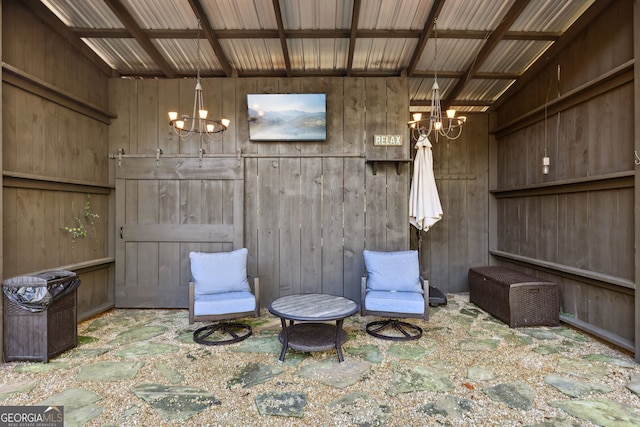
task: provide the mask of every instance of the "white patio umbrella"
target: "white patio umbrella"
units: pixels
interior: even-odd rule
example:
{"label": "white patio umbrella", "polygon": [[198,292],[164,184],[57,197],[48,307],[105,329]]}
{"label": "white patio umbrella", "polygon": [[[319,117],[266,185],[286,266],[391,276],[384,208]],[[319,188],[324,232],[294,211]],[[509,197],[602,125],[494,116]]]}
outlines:
{"label": "white patio umbrella", "polygon": [[[417,150],[415,156],[413,178],[411,184],[409,206],[409,222],[417,229],[418,239],[418,250],[420,258],[421,246],[422,240],[420,231],[427,231],[437,222],[442,218],[443,212],[435,181],[433,169],[433,164],[432,145],[426,135],[421,135],[415,146]],[[443,292],[431,285],[429,287],[429,305],[434,306],[447,304],[447,299]]]}
{"label": "white patio umbrella", "polygon": [[433,169],[433,164],[432,145],[426,135],[421,135],[415,146],[417,150],[415,156],[413,178],[411,183],[409,207],[410,224],[420,231],[427,231],[438,221],[442,218],[443,212],[435,181]]}

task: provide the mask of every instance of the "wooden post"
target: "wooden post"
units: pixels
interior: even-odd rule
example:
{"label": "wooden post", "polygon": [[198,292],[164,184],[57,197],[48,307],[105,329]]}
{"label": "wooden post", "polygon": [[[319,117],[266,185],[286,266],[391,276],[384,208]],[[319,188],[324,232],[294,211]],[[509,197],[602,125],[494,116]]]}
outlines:
{"label": "wooden post", "polygon": [[[635,203],[634,211],[635,213],[635,251],[636,249],[635,261],[635,360],[640,363],[640,296],[638,292],[638,283],[640,283],[640,257],[638,257],[638,250],[640,247],[640,166],[636,160],[635,165],[636,172],[634,185]],[[634,149],[636,154],[640,155],[640,84],[640,68],[637,64],[634,68]],[[640,0],[635,0],[633,4],[633,51],[636,62],[640,59]]]}

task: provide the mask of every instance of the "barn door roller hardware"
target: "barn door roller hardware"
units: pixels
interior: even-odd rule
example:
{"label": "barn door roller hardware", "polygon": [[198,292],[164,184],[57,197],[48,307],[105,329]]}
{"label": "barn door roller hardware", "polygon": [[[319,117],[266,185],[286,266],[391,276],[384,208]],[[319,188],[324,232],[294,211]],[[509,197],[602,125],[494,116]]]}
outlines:
{"label": "barn door roller hardware", "polygon": [[635,159],[634,158],[635,165],[640,165],[640,156],[638,155],[638,151],[636,150],[634,151]]}

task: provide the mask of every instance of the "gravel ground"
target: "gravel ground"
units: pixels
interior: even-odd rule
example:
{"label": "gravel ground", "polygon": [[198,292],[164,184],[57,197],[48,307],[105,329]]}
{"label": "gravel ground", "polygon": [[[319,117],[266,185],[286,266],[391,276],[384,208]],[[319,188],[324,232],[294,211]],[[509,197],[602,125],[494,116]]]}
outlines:
{"label": "gravel ground", "polygon": [[[383,404],[391,414],[384,426],[526,426],[549,422],[548,426],[596,426],[592,423],[571,416],[548,402],[571,399],[543,381],[546,374],[557,373],[560,359],[584,360],[584,356],[594,354],[609,356],[625,362],[621,365],[595,362],[585,367],[577,364],[572,373],[586,381],[611,387],[613,392],[583,398],[602,397],[628,405],[640,415],[640,399],[626,387],[631,375],[640,375],[640,368],[630,355],[596,339],[572,330],[572,335],[551,340],[533,340],[531,344],[515,345],[513,339],[529,336],[490,319],[483,311],[476,318],[460,313],[461,308],[475,308],[468,303],[468,294],[451,296],[448,307],[433,310],[430,321],[411,321],[425,329],[424,336],[418,341],[402,345],[428,348],[428,354],[414,361],[389,355],[390,348],[396,343],[373,338],[363,332],[364,323],[373,319],[355,315],[344,323],[350,338],[344,346],[346,362],[360,359],[346,350],[375,344],[385,356],[381,363],[372,365],[362,380],[345,388],[336,388],[298,375],[298,366],[335,357],[334,351],[312,353],[297,366],[277,362],[278,353],[245,353],[233,351],[236,345],[215,347],[183,342],[179,338],[201,325],[188,325],[185,310],[113,310],[78,324],[78,334],[99,339],[67,352],[47,364],[14,362],[0,365],[3,386],[37,379],[37,385],[27,392],[15,393],[4,399],[0,388],[0,405],[32,405],[70,388],[89,389],[103,398],[94,403],[103,409],[101,415],[87,422],[86,426],[301,426],[324,426],[381,425],[368,415]],[[136,360],[116,356],[114,347],[108,343],[123,331],[143,324],[165,326],[167,330],[149,341],[178,346],[180,351],[164,355],[138,357],[144,364],[134,379],[110,382],[77,381],[76,377],[84,365],[105,361]],[[184,378],[179,384],[205,390],[221,401],[184,422],[168,422],[130,390],[138,384],[147,383],[172,384],[161,372],[160,367],[180,373]],[[453,388],[446,392],[416,391],[391,397],[386,392],[394,379],[395,369],[402,367],[422,366],[447,372]],[[259,415],[254,397],[274,391],[292,391],[305,393],[307,401],[302,418]],[[492,400],[482,389],[508,382],[526,382],[535,392],[531,410],[512,409],[503,403]],[[228,386],[228,381],[250,362],[282,368],[284,373],[264,383],[245,388],[240,384]],[[472,410],[459,416],[428,415],[421,410],[426,404],[442,400],[446,395],[472,402]],[[279,332],[280,322],[265,310],[259,323],[254,324],[254,337],[273,336]],[[342,397],[359,392],[365,392],[371,400],[358,402],[355,408],[344,409],[331,403]],[[499,344],[494,350],[468,351],[464,343],[482,339],[499,339]],[[494,374],[494,379],[472,380],[468,375],[469,367],[483,367]],[[110,348],[110,352],[94,357],[78,357],[79,350]],[[558,353],[540,354],[531,350],[542,345],[556,348]],[[601,377],[590,370],[592,365],[605,366],[608,373]],[[44,372],[32,372],[36,364]],[[552,331],[551,327],[535,329]],[[123,316],[130,321],[122,323]]]}

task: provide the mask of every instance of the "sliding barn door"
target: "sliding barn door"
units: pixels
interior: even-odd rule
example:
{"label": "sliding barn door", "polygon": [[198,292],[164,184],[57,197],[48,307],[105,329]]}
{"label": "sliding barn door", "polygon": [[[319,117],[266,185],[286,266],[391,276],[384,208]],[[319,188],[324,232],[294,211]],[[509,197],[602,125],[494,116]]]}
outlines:
{"label": "sliding barn door", "polygon": [[188,282],[190,278],[189,251],[217,252],[237,249],[243,246],[243,166],[237,158],[215,158],[171,157],[163,158],[130,156],[122,158],[116,169],[116,282],[115,304],[121,308],[184,308],[188,306]]}

